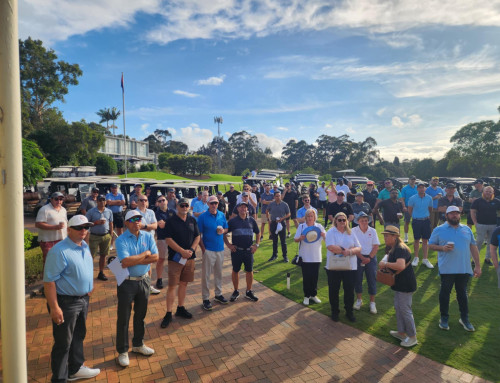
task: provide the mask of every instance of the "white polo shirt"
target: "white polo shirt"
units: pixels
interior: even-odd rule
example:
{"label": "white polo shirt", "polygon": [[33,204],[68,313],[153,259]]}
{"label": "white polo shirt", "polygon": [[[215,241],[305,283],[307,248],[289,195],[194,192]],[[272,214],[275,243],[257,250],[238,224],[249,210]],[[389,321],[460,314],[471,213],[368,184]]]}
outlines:
{"label": "white polo shirt", "polygon": [[381,245],[375,229],[370,226],[364,234],[359,225],[351,230],[352,234],[354,234],[358,240],[362,248],[361,253],[362,255],[366,256],[370,254],[374,245]]}
{"label": "white polo shirt", "polygon": [[65,239],[67,235],[67,212],[65,208],[61,206],[60,210],[58,212],[53,206],[50,202],[39,210],[36,218],[36,222],[41,222],[46,223],[50,225],[57,225],[61,222],[65,223],[64,229],[56,230],[48,230],[38,229],[39,234],[38,239],[39,242],[49,242],[61,240]]}

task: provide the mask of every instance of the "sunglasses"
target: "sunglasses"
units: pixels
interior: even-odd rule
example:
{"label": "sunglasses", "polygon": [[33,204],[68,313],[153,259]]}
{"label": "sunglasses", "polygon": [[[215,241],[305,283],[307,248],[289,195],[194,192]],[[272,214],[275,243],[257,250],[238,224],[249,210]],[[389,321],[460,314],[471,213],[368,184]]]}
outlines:
{"label": "sunglasses", "polygon": [[337,222],[346,222],[346,219],[337,219]]}
{"label": "sunglasses", "polygon": [[131,218],[127,221],[132,223],[136,222],[140,222],[142,219],[143,218],[138,216],[136,217]]}
{"label": "sunglasses", "polygon": [[98,201],[106,201],[106,199],[104,198],[100,198],[102,199],[98,199]]}
{"label": "sunglasses", "polygon": [[75,227],[72,227],[70,228],[77,231],[88,230],[88,227],[84,226],[79,226]]}
{"label": "sunglasses", "polygon": [[139,199],[140,202],[146,202],[149,200],[145,199]]}
{"label": "sunglasses", "polygon": [[310,200],[305,200],[302,202],[310,202]]}
{"label": "sunglasses", "polygon": [[159,200],[157,201],[159,202],[162,203],[160,202],[164,202],[167,200],[164,199]]}
{"label": "sunglasses", "polygon": [[52,198],[55,200],[59,201],[63,201],[64,199],[64,197],[59,197],[57,198]]}
{"label": "sunglasses", "polygon": [[214,205],[218,204],[218,202],[211,202],[210,205]]}
{"label": "sunglasses", "polygon": [[187,204],[180,204],[179,207],[183,208],[187,208],[190,206]]}

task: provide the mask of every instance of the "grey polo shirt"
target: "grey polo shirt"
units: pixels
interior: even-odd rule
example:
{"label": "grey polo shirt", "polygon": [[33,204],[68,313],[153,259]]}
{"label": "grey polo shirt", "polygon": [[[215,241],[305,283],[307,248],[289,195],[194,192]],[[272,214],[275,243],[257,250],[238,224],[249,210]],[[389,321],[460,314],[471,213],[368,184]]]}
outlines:
{"label": "grey polo shirt", "polygon": [[278,204],[274,200],[272,203],[268,205],[268,210],[271,220],[275,222],[276,218],[280,218],[290,213],[290,210],[288,205],[286,202],[282,201]]}
{"label": "grey polo shirt", "polygon": [[101,235],[106,234],[110,232],[109,223],[113,221],[113,214],[111,210],[107,208],[101,213],[97,207],[95,207],[86,212],[86,216],[89,222],[91,222],[102,219],[106,219],[106,223],[101,225],[95,225],[90,228],[90,233],[92,234]]}

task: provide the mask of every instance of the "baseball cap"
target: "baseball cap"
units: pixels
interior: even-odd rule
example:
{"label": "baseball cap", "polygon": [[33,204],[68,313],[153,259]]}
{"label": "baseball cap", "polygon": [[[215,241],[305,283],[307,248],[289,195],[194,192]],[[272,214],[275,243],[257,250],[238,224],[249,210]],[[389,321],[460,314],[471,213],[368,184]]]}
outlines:
{"label": "baseball cap", "polygon": [[460,212],[460,209],[456,206],[449,206],[446,210],[446,214],[450,213],[451,212]]}
{"label": "baseball cap", "polygon": [[369,181],[368,180],[366,184],[369,185],[374,185],[374,182],[370,180]]}
{"label": "baseball cap", "polygon": [[414,175],[412,175],[408,178],[411,180],[416,180],[416,176]]}
{"label": "baseball cap", "polygon": [[92,193],[99,192],[99,189],[95,187],[94,188],[93,187],[91,191]]}
{"label": "baseball cap", "polygon": [[474,184],[479,184],[477,183],[482,184],[485,182],[481,179],[478,179],[474,181]]}
{"label": "baseball cap", "polygon": [[139,185],[142,189],[142,184],[138,183],[136,183],[135,185],[134,183],[134,188],[137,187],[139,187]]}
{"label": "baseball cap", "polygon": [[361,192],[357,192],[356,195],[357,196],[363,196],[365,195]]}
{"label": "baseball cap", "polygon": [[98,195],[97,199],[98,201],[102,200],[106,200],[106,199],[105,195],[101,194],[99,195]]}
{"label": "baseball cap", "polygon": [[340,191],[336,194],[339,195],[345,196],[344,192],[342,191]]}
{"label": "baseball cap", "polygon": [[179,205],[183,203],[185,203],[189,204],[189,200],[188,199],[183,197],[184,198],[181,198],[179,199],[177,204]]}
{"label": "baseball cap", "polygon": [[218,198],[214,195],[213,195],[209,197],[208,200],[208,204],[212,203],[213,202],[217,202],[217,203],[219,202]]}
{"label": "baseball cap", "polygon": [[434,176],[433,175],[432,180],[439,180],[439,177],[438,176]]}
{"label": "baseball cap", "polygon": [[417,187],[424,186],[425,188],[425,184],[423,182],[419,182],[417,186]]}
{"label": "baseball cap", "polygon": [[321,184],[324,185],[326,184],[325,181],[322,181]]}
{"label": "baseball cap", "polygon": [[448,183],[446,186],[446,188],[456,188],[456,185],[453,183]]}
{"label": "baseball cap", "polygon": [[169,192],[175,192],[175,189],[174,188],[170,188],[166,191]]}
{"label": "baseball cap", "polygon": [[219,195],[223,195],[222,191],[218,191],[217,194]]}
{"label": "baseball cap", "polygon": [[129,211],[128,211],[125,217],[125,221],[127,221],[132,218],[138,216],[143,216],[136,210],[131,210]]}
{"label": "baseball cap", "polygon": [[242,205],[244,205],[248,206],[249,205],[248,202],[244,201],[242,201],[236,206],[238,207]]}
{"label": "baseball cap", "polygon": [[243,196],[241,197],[249,196],[249,193],[245,192],[244,191],[241,195]]}
{"label": "baseball cap", "polygon": [[60,197],[64,197],[64,195],[60,192],[54,192],[51,196],[50,198],[52,199]]}
{"label": "baseball cap", "polygon": [[110,188],[111,187],[112,188],[116,188],[119,186],[116,184],[111,184]]}
{"label": "baseball cap", "polygon": [[88,221],[88,219],[83,215],[75,215],[70,219],[68,223],[68,227],[89,227],[94,226],[94,224]]}

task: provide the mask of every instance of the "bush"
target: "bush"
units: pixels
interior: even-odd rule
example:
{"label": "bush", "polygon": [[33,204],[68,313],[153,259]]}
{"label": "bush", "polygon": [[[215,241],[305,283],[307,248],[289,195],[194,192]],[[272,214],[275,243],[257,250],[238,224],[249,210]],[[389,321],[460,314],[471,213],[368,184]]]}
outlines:
{"label": "bush", "polygon": [[29,230],[25,229],[24,230],[24,249],[25,251],[31,249],[34,237],[34,236]]}
{"label": "bush", "polygon": [[152,163],[148,163],[146,164],[142,164],[139,169],[140,172],[145,172],[152,171],[152,172],[156,171],[156,165]]}
{"label": "bush", "polygon": [[43,267],[43,259],[42,252],[40,246],[32,249],[25,251],[25,277],[26,283],[30,283],[40,278],[42,273]]}
{"label": "bush", "polygon": [[96,165],[96,171],[97,175],[112,175],[117,174],[118,168],[117,169],[117,164],[115,160],[109,156],[102,154],[98,154],[96,158],[95,167]]}

